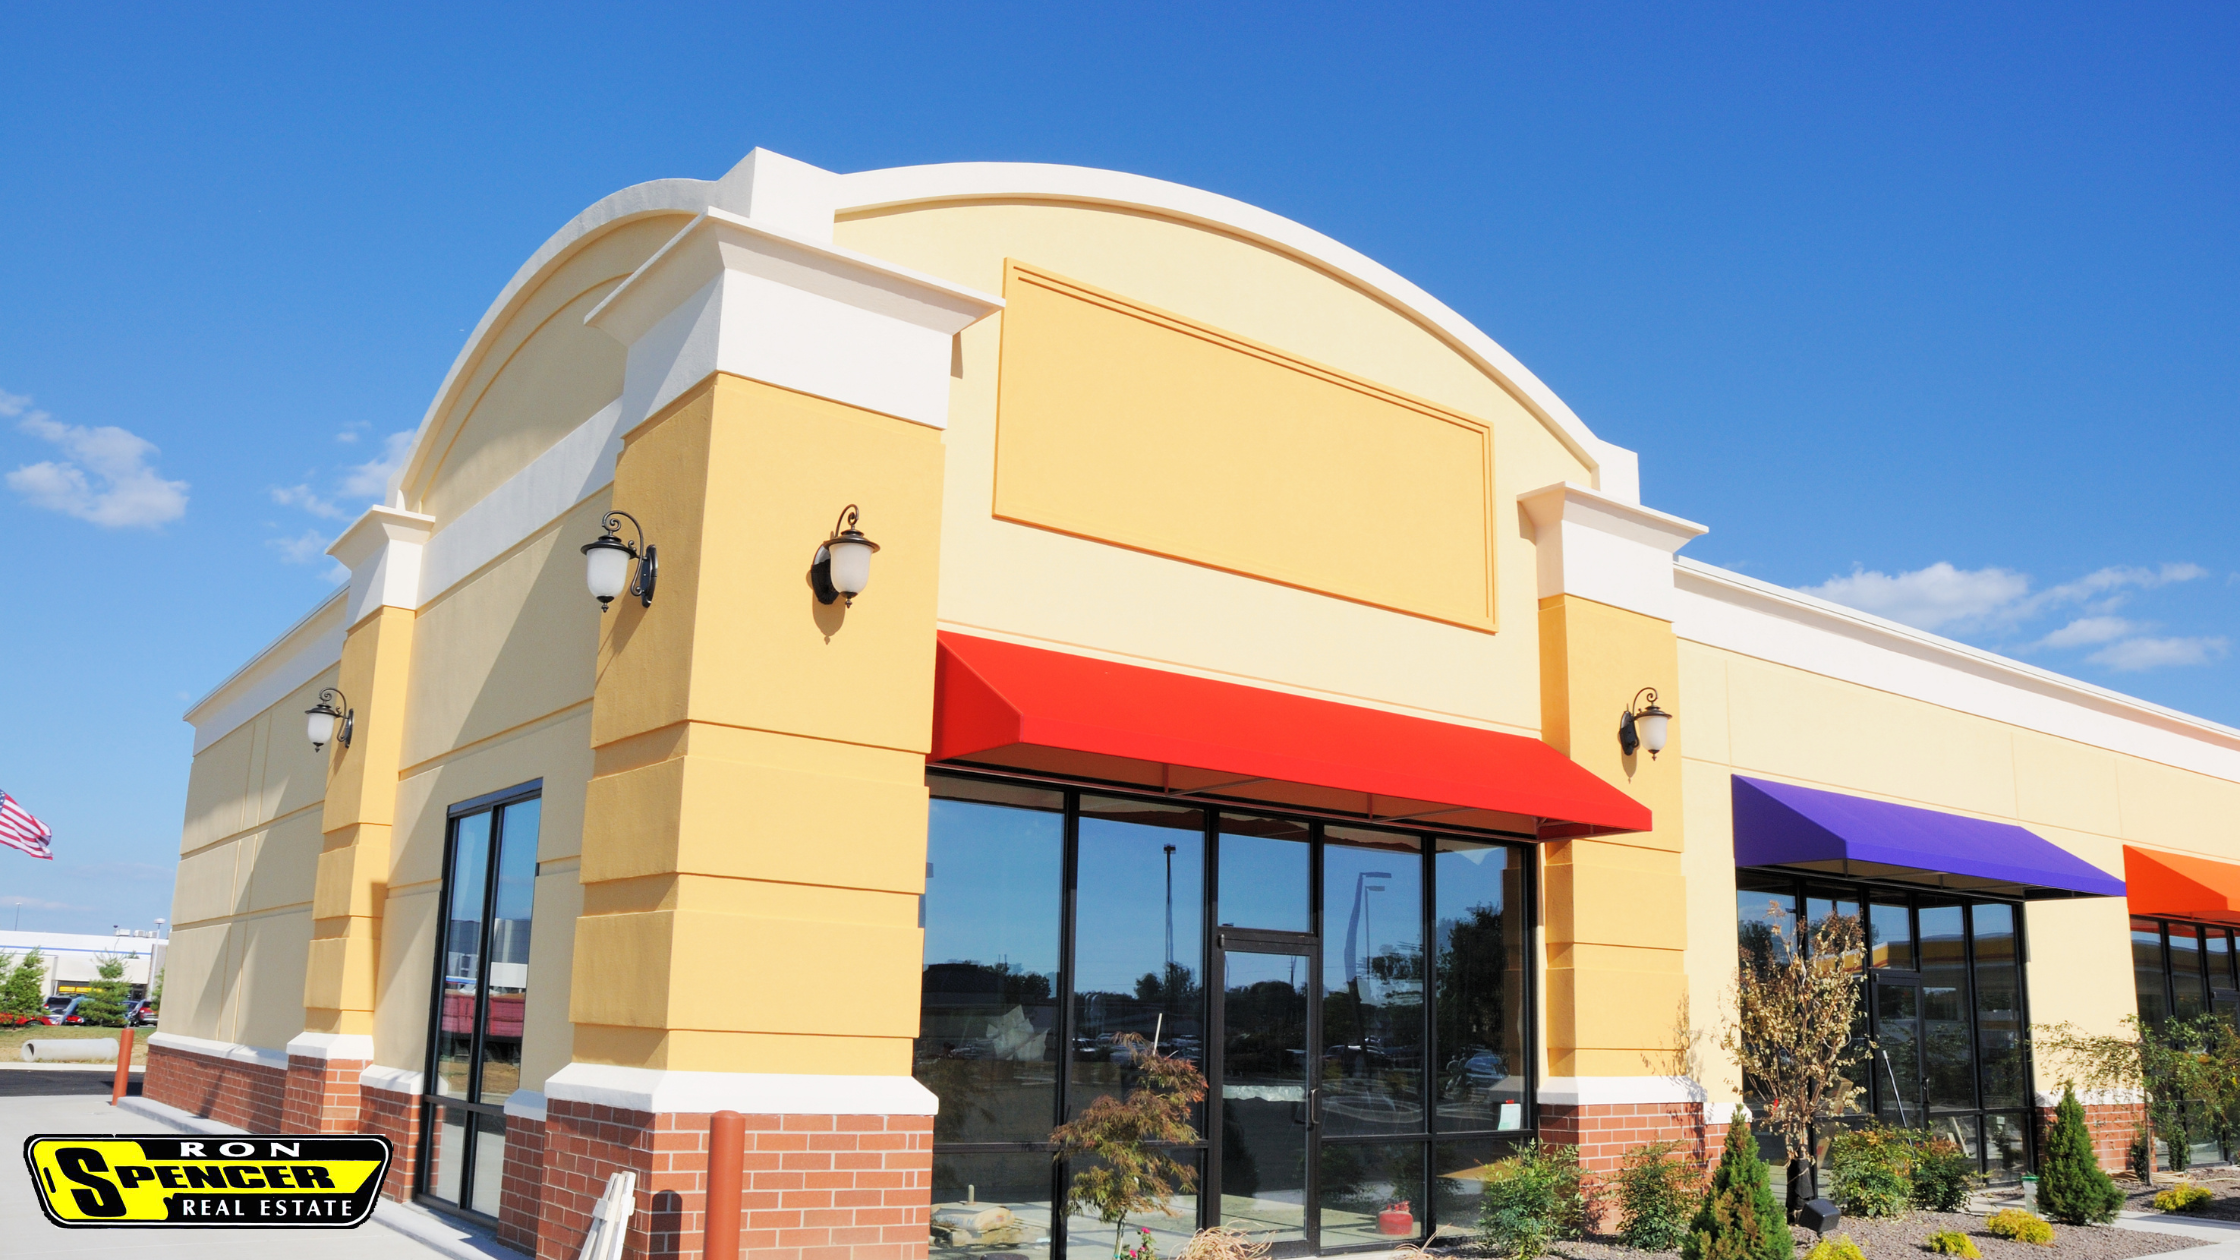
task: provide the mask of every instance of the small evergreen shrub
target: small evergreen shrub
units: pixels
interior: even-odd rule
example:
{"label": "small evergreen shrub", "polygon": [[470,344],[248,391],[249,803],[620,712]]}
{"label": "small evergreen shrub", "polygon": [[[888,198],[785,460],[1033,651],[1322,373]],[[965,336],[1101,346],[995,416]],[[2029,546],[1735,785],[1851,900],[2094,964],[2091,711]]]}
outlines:
{"label": "small evergreen shrub", "polygon": [[1681,1249],[1683,1260],[1794,1260],[1794,1242],[1781,1205],[1770,1186],[1767,1167],[1759,1155],[1746,1117],[1738,1111],[1729,1127],[1720,1159]]}
{"label": "small evergreen shrub", "polygon": [[1914,1152],[1904,1134],[1877,1126],[1838,1134],[1829,1145],[1828,1166],[1835,1182],[1836,1198],[1846,1213],[1861,1218],[1884,1218],[1901,1216],[1913,1199],[1908,1173]]}
{"label": "small evergreen shrub", "polygon": [[1981,1253],[1970,1237],[1961,1230],[1945,1230],[1931,1235],[1923,1244],[1926,1249],[1937,1254],[1961,1257],[1965,1260],[1981,1260]]}
{"label": "small evergreen shrub", "polygon": [[1805,1260],[1865,1260],[1864,1251],[1846,1234],[1823,1239],[1814,1245],[1807,1254]]}
{"label": "small evergreen shrub", "polygon": [[1619,1208],[1619,1236],[1627,1246],[1647,1251],[1670,1251],[1678,1248],[1686,1236],[1695,1209],[1699,1177],[1686,1161],[1673,1155],[1678,1143],[1662,1142],[1638,1147],[1625,1156],[1615,1179]]}
{"label": "small evergreen shrub", "polygon": [[1993,1236],[2036,1245],[2051,1245],[2055,1236],[2051,1225],[2031,1212],[2020,1208],[2008,1208],[1993,1214],[1986,1220],[1986,1230]]}
{"label": "small evergreen shrub", "polygon": [[1914,1140],[1909,1173],[1910,1199],[1914,1206],[1938,1212],[1955,1212],[1964,1210],[1971,1194],[1981,1179],[1975,1170],[1975,1161],[1963,1148],[1948,1138],[1924,1133]]}
{"label": "small evergreen shrub", "polygon": [[2039,1206],[2051,1220],[2070,1225],[2103,1224],[2113,1220],[2124,1201],[2123,1193],[2098,1165],[2083,1110],[2072,1087],[2066,1087],[2042,1155],[2038,1197]]}
{"label": "small evergreen shrub", "polygon": [[1547,1147],[1528,1141],[1511,1157],[1490,1165],[1485,1172],[1480,1224],[1481,1237],[1500,1252],[1518,1260],[1538,1260],[1553,1242],[1579,1237],[1588,1206],[1583,1171],[1577,1161],[1577,1147]]}
{"label": "small evergreen shrub", "polygon": [[2127,1150],[2126,1165],[2129,1172],[2144,1186],[2152,1186],[2155,1162],[2152,1138],[2144,1127],[2135,1130],[2134,1136]]}
{"label": "small evergreen shrub", "polygon": [[2214,1198],[2213,1192],[2205,1187],[2190,1183],[2181,1183],[2169,1189],[2158,1193],[2154,1196],[2154,1207],[2161,1212],[2190,1212],[2199,1210]]}

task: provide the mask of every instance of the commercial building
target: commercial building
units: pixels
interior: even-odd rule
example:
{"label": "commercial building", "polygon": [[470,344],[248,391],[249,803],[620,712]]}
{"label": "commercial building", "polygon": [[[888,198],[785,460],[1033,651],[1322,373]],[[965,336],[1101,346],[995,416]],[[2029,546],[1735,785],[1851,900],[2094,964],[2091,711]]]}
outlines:
{"label": "commercial building", "polygon": [[130,986],[133,999],[144,998],[163,966],[162,955],[169,941],[158,934],[121,928],[111,935],[12,930],[0,930],[0,956],[15,964],[36,950],[46,963],[42,982],[45,996],[90,994],[103,962],[112,958],[124,964],[122,979]]}
{"label": "commercial building", "polygon": [[[1634,454],[1603,441],[1516,359],[1412,282],[1296,222],[1219,196],[1125,173],[969,163],[836,175],[759,149],[722,179],[641,183],[585,209],[525,262],[460,350],[389,496],[334,544],[350,582],[198,704],[169,993],[146,1093],[252,1129],[385,1131],[400,1145],[390,1190],[481,1217],[539,1256],[573,1256],[609,1172],[639,1172],[632,1254],[699,1254],[709,1113],[750,1117],[746,1241],[753,1254],[1086,1256],[1111,1245],[1107,1227],[1056,1211],[1050,1129],[1131,1078],[1137,1033],[1204,1066],[1198,1186],[1156,1230],[1239,1222],[1296,1250],[1343,1250],[1469,1222],[1475,1170],[1525,1137],[1580,1145],[1597,1168],[1649,1138],[1718,1142],[1741,1087],[1717,1040],[1742,942],[1764,939],[1768,906],[1870,922],[1876,1112],[1953,1134],[1994,1174],[2026,1167],[2051,1079],[2020,1041],[2032,1023],[2115,1032],[2140,1003],[2232,1003],[2240,732],[1678,556],[1705,528],[1644,505]],[[2101,1098],[2103,1139],[2120,1145],[2135,1107]],[[304,717],[331,693],[334,732],[315,752]]]}

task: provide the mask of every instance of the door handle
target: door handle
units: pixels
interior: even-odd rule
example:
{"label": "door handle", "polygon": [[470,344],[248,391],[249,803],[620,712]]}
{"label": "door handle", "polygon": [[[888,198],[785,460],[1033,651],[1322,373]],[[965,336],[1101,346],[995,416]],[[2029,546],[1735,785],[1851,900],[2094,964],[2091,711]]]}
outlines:
{"label": "door handle", "polygon": [[1319,1126],[1322,1119],[1321,1113],[1322,1095],[1323,1091],[1318,1088],[1309,1090],[1306,1112],[1306,1121],[1307,1127],[1312,1128]]}

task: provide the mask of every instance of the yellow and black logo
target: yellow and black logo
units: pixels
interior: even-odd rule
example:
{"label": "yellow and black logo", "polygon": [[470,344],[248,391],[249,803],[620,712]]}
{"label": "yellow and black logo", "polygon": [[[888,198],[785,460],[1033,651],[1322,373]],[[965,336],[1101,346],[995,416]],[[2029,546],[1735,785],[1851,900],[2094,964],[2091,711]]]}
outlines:
{"label": "yellow and black logo", "polygon": [[168,1226],[353,1228],[369,1218],[391,1158],[391,1144],[380,1136],[247,1135],[217,1138],[168,1138],[104,1135],[38,1136],[25,1141],[25,1158],[44,1213],[56,1225],[74,1228]]}

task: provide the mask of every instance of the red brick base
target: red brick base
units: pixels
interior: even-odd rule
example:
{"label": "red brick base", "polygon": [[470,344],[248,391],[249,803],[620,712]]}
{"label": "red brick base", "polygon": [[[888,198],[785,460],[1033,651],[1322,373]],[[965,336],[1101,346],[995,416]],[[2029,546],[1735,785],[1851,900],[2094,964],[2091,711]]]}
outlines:
{"label": "red brick base", "polygon": [[355,1059],[325,1059],[302,1055],[289,1056],[280,1131],[287,1133],[356,1133],[361,1131],[360,1074],[369,1063]]}
{"label": "red brick base", "polygon": [[422,1107],[418,1094],[397,1092],[368,1085],[362,1087],[360,1116],[364,1132],[388,1137],[393,1149],[393,1158],[381,1192],[386,1198],[402,1202],[410,1200],[415,1170],[419,1159]]}
{"label": "red brick base", "polygon": [[[929,1241],[932,1149],[932,1117],[865,1115],[747,1116],[741,1254],[761,1260],[925,1260]],[[543,1222],[535,1240],[540,1258],[571,1260],[580,1251],[595,1204],[612,1173],[626,1169],[637,1172],[637,1207],[625,1246],[626,1257],[699,1257],[702,1253],[709,1127],[707,1114],[653,1114],[552,1099],[544,1128]]]}
{"label": "red brick base", "polygon": [[[2092,1135],[2094,1151],[2103,1170],[2118,1171],[2127,1167],[2127,1153],[2135,1135],[2146,1119],[2145,1106],[2138,1103],[2085,1103],[2083,1107],[2087,1127]],[[2056,1120],[2057,1104],[2037,1108],[2039,1150],[2044,1151],[2047,1136]]]}
{"label": "red brick base", "polygon": [[498,1209],[499,1241],[536,1255],[545,1198],[546,1123],[529,1117],[510,1115],[506,1117],[505,1158]]}
{"label": "red brick base", "polygon": [[1541,1104],[1538,1139],[1547,1146],[1577,1146],[1580,1163],[1587,1173],[1591,1197],[1601,1226],[1614,1227],[1615,1205],[1610,1195],[1598,1192],[1609,1184],[1626,1154],[1649,1143],[1675,1142],[1676,1154],[1700,1167],[1715,1157],[1726,1139],[1727,1123],[1706,1123],[1702,1103]]}
{"label": "red brick base", "polygon": [[281,1067],[198,1053],[165,1044],[150,1044],[142,1096],[253,1133],[281,1133],[289,1073]]}

